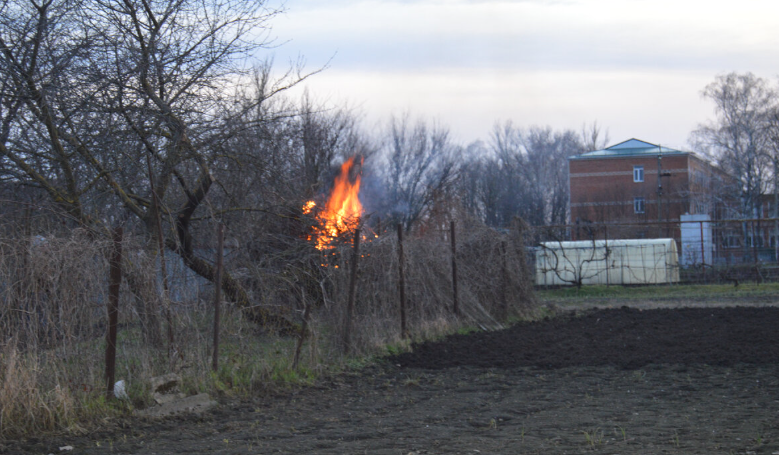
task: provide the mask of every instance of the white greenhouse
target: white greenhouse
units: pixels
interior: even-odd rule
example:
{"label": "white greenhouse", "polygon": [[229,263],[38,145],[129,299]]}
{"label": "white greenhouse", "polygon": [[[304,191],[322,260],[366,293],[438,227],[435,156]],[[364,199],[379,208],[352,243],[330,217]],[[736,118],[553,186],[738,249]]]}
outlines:
{"label": "white greenhouse", "polygon": [[644,284],[673,283],[679,281],[679,258],[676,244],[673,239],[632,239],[626,240],[566,241],[543,242],[536,250],[536,285],[573,285],[581,281],[582,285],[601,284]]}

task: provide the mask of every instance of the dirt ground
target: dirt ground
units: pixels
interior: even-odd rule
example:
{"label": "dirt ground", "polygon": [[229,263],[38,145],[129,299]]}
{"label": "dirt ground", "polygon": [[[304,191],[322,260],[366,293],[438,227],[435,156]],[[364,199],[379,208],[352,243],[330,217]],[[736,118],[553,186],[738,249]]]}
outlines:
{"label": "dirt ground", "polygon": [[379,366],[325,380],[313,387],[251,401],[227,402],[208,414],[159,421],[132,420],[122,429],[80,437],[17,441],[0,448],[1,453],[59,453],[59,446],[73,445],[72,454],[206,454],[292,453],[331,454],[567,454],[588,453],[617,454],[779,454],[779,307],[743,308],[634,309],[595,309],[494,332],[452,336],[438,342],[415,346],[413,352],[388,359]]}

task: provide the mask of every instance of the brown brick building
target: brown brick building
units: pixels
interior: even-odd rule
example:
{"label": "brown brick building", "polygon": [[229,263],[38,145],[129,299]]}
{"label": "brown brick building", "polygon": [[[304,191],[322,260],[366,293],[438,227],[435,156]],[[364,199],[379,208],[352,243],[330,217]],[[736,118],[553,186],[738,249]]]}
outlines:
{"label": "brown brick building", "polygon": [[[667,148],[635,139],[631,139],[604,149],[569,158],[570,211],[572,223],[641,223],[663,221],[679,221],[682,214],[709,215],[711,220],[736,217],[728,211],[738,205],[732,203],[738,196],[737,181],[694,153]],[[673,232],[653,230],[632,233],[636,237],[675,236]]]}

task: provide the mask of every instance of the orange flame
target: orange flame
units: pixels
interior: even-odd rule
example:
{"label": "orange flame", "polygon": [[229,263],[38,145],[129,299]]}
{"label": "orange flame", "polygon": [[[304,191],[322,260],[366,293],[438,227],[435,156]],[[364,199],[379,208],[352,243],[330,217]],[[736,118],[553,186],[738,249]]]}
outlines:
{"label": "orange flame", "polygon": [[[358,198],[361,177],[359,173],[351,179],[350,175],[355,167],[355,157],[351,157],[341,167],[341,171],[335,180],[333,188],[325,207],[316,217],[321,225],[314,228],[316,248],[322,250],[332,248],[330,244],[339,234],[356,229],[364,209]],[[315,206],[314,201],[307,201],[303,208],[303,214],[309,214]],[[360,166],[362,166],[362,158],[360,158]]]}
{"label": "orange flame", "polygon": [[310,214],[313,209],[316,205],[316,203],[312,200],[310,200],[305,203],[302,209],[303,213],[307,215]]}

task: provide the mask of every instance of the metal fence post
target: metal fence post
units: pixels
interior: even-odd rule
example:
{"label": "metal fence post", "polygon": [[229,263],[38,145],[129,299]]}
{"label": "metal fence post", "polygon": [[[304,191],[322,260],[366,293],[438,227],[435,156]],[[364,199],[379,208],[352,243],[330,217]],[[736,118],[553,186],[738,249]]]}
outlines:
{"label": "metal fence post", "polygon": [[349,291],[347,305],[347,310],[345,323],[343,343],[344,347],[344,352],[348,354],[351,347],[351,330],[355,301],[358,270],[358,266],[360,255],[359,251],[360,245],[360,227],[356,227],[354,234],[353,257],[349,287]]}
{"label": "metal fence post", "polygon": [[212,370],[216,372],[218,369],[220,320],[221,292],[223,269],[223,256],[224,234],[224,224],[219,223],[217,231],[216,269],[214,283],[214,310],[213,345]]}
{"label": "metal fence post", "polygon": [[450,225],[451,249],[452,275],[453,291],[453,311],[456,316],[460,315],[458,296],[457,268],[456,251],[455,222],[451,220]]}
{"label": "metal fence post", "polygon": [[705,247],[704,236],[703,221],[699,221],[700,226],[701,248],[701,259],[702,269],[705,273]]}
{"label": "metal fence post", "polygon": [[306,296],[304,285],[301,289],[301,298],[304,309],[303,315],[303,319],[293,359],[292,369],[296,371],[299,361],[300,354],[308,331],[308,325],[310,310],[310,305]]}
{"label": "metal fence post", "polygon": [[500,315],[500,321],[505,322],[508,318],[508,289],[511,282],[508,270],[508,248],[506,239],[501,239],[501,289],[500,296],[501,300]]}
{"label": "metal fence post", "polygon": [[106,336],[105,367],[106,387],[106,397],[109,399],[114,397],[115,366],[116,364],[116,343],[117,333],[118,311],[122,273],[121,265],[122,259],[122,251],[123,229],[120,227],[115,227],[113,234],[113,246],[109,264],[110,271],[109,276],[108,317],[108,330]]}
{"label": "metal fence post", "polygon": [[610,286],[610,280],[609,257],[609,252],[608,243],[609,237],[608,224],[605,227],[605,246],[604,259],[606,270],[606,281],[607,287]]}
{"label": "metal fence post", "polygon": [[398,284],[399,288],[401,329],[401,336],[407,339],[409,335],[407,325],[406,305],[407,306],[405,290],[405,276],[404,263],[405,261],[403,243],[403,231],[402,224],[398,223],[397,227],[398,243],[399,280]]}

